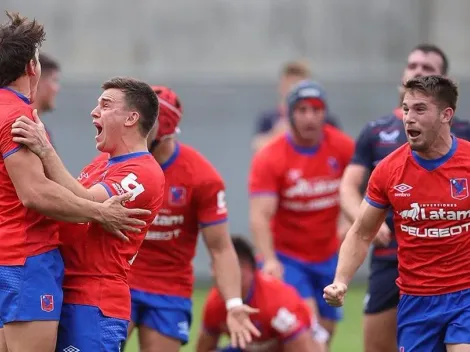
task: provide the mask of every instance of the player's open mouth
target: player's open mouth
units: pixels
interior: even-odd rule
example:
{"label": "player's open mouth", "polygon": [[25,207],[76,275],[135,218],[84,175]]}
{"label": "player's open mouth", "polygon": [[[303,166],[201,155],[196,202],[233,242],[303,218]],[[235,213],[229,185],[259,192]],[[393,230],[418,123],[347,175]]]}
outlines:
{"label": "player's open mouth", "polygon": [[98,125],[100,124],[94,123],[94,125],[97,130],[97,132],[96,137],[97,137],[101,134],[103,130],[102,126]]}
{"label": "player's open mouth", "polygon": [[408,135],[413,138],[414,138],[418,137],[421,133],[420,131],[414,130],[407,130]]}

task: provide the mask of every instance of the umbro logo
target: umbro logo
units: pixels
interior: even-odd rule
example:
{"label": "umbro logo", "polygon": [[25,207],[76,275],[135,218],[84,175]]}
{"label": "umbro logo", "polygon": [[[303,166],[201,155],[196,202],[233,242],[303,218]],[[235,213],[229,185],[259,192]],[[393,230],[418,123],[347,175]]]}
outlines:
{"label": "umbro logo", "polygon": [[71,345],[63,349],[63,352],[80,352],[80,349],[77,348]]}
{"label": "umbro logo", "polygon": [[414,187],[408,185],[404,183],[403,183],[393,187],[393,189],[397,191],[399,193],[395,193],[395,196],[400,197],[409,197],[411,193],[407,193]]}

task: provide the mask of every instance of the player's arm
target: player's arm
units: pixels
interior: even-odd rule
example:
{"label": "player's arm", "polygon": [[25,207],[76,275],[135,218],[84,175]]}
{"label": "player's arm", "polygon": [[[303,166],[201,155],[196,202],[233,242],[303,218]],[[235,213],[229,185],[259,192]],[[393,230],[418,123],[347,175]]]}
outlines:
{"label": "player's arm", "polygon": [[225,311],[223,305],[220,301],[219,292],[213,287],[209,292],[203,309],[202,318],[202,324],[200,333],[198,339],[196,351],[199,352],[211,352],[216,350],[221,335],[220,326],[224,321]]}
{"label": "player's arm", "polygon": [[76,196],[68,190],[47,178],[44,173],[43,166],[40,159],[28,149],[23,147],[18,150],[4,159],[4,163],[10,178],[14,184],[18,197],[25,207],[35,210],[47,216],[60,221],[77,222],[76,223],[94,221],[103,222],[102,205]]}
{"label": "player's arm", "polygon": [[371,132],[368,124],[361,133],[356,142],[354,154],[351,161],[344,171],[342,181],[340,187],[340,199],[342,211],[347,218],[352,222],[357,218],[363,197],[361,190],[369,171],[373,165],[373,157],[371,153],[372,149],[371,138]]}
{"label": "player's arm", "polygon": [[370,179],[366,196],[360,207],[358,215],[341,246],[339,254],[339,259],[335,278],[335,282],[339,282],[343,284],[348,285],[361,264],[363,263],[366,257],[371,243],[380,227],[385,219],[389,205],[387,193],[386,178],[389,172],[383,165],[379,165],[372,174]]}

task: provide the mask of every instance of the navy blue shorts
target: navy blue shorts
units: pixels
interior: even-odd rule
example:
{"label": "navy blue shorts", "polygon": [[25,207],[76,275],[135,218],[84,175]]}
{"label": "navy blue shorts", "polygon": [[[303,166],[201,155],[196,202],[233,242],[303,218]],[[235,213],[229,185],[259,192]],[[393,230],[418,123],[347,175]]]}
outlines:
{"label": "navy blue shorts", "polygon": [[288,284],[296,288],[299,293],[304,299],[311,298],[315,300],[318,307],[320,316],[329,320],[338,321],[342,319],[342,308],[333,307],[327,304],[323,297],[323,289],[333,282],[335,274],[338,258],[337,253],[323,262],[317,263],[307,263],[277,252],[277,256],[284,268],[284,281]]}
{"label": "navy blue shorts", "polygon": [[64,264],[59,250],[56,249],[48,252],[27,258],[25,264],[21,266],[0,266],[0,317],[1,327],[7,323],[18,321],[59,321],[63,299],[62,285],[64,273]]}
{"label": "navy blue shorts", "polygon": [[469,289],[453,293],[430,296],[420,296],[402,295],[398,307],[397,321],[398,339],[399,350],[407,352],[446,352],[446,344],[470,344],[470,291]]}
{"label": "navy blue shorts", "polygon": [[364,313],[369,314],[380,313],[397,307],[399,302],[399,289],[396,284],[396,280],[398,277],[398,263],[395,261],[373,261],[371,263],[371,271],[368,280],[368,287],[365,299],[364,300]]}
{"label": "navy blue shorts", "polygon": [[86,351],[94,351],[121,352],[124,343],[127,337],[128,321],[104,316],[98,307],[94,306],[70,304],[64,304],[61,317],[59,324],[56,352],[71,351],[71,352]]}
{"label": "navy blue shorts", "polygon": [[138,290],[131,289],[132,309],[131,320],[138,326],[143,325],[160,333],[161,334],[181,341],[184,346],[189,340],[189,334],[192,318],[192,303],[190,299],[180,297],[150,293]]}

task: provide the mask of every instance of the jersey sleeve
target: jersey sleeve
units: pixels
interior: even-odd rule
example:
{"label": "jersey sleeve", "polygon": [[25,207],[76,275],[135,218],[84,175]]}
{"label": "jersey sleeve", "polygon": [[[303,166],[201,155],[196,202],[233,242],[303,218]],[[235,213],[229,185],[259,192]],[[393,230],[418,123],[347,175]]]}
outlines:
{"label": "jersey sleeve", "polygon": [[250,196],[265,195],[278,195],[280,188],[279,179],[274,165],[269,157],[271,150],[263,149],[255,155],[252,162],[249,175],[249,190]]}
{"label": "jersey sleeve", "polygon": [[271,320],[271,327],[277,336],[283,341],[291,340],[297,335],[302,332],[310,329],[312,321],[313,321],[311,312],[299,296],[294,294],[282,294],[282,291],[278,291],[279,304],[275,305]]}
{"label": "jersey sleeve", "polygon": [[221,299],[216,289],[212,288],[208,295],[207,299],[204,306],[202,319],[204,331],[208,333],[213,335],[217,335],[221,334],[221,327],[225,322],[225,308]]}
{"label": "jersey sleeve", "polygon": [[13,141],[13,137],[11,133],[11,127],[15,120],[20,117],[24,115],[32,120],[32,111],[28,108],[18,108],[18,109],[10,113],[9,112],[9,116],[0,122],[0,151],[4,159],[13,154],[21,148],[21,145]]}
{"label": "jersey sleeve", "polygon": [[222,179],[215,170],[210,170],[208,175],[197,187],[195,191],[195,195],[197,206],[197,214],[199,225],[202,228],[226,222],[228,215],[226,200],[225,187],[224,183]]}
{"label": "jersey sleeve", "polygon": [[387,166],[390,162],[389,157],[381,161],[376,167],[372,173],[368,183],[365,199],[369,204],[375,207],[379,208],[384,209],[389,207],[390,203],[387,192],[388,177],[390,177],[390,173]]}
{"label": "jersey sleeve", "polygon": [[373,164],[373,154],[372,141],[373,135],[372,130],[370,125],[368,123],[361,132],[355,143],[355,149],[351,160],[351,164],[360,165],[365,167],[370,170],[372,170],[374,165]]}

